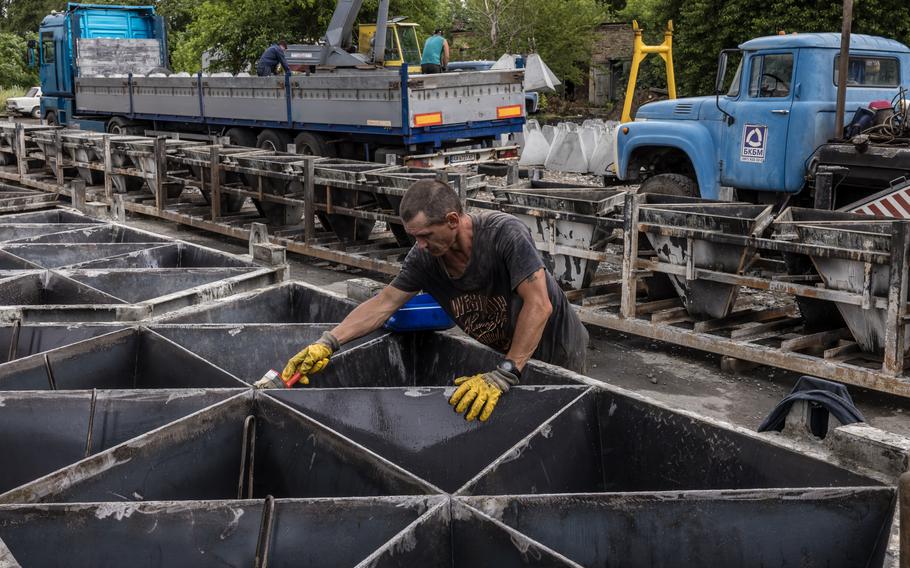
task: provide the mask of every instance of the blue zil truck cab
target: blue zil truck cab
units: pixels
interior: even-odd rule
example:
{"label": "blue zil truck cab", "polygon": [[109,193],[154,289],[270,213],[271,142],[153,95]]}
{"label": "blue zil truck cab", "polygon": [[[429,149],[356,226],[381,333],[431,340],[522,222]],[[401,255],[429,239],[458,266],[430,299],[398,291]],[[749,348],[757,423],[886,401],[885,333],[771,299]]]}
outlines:
{"label": "blue zil truck cab", "polygon": [[[830,152],[829,141],[841,138],[840,128],[835,128],[836,97],[840,48],[840,33],[811,33],[760,37],[741,44],[738,50],[724,50],[719,59],[716,96],[685,98],[642,105],[633,122],[622,124],[617,130],[615,173],[620,180],[642,180],[641,191],[719,198],[722,186],[736,189],[738,199],[774,202],[784,195],[798,194],[811,185],[813,171],[819,165],[819,156],[829,156],[833,165],[844,158],[843,152]],[[910,49],[897,41],[864,35],[851,35],[846,110],[847,121],[858,107],[866,107],[871,101],[900,99],[900,90],[910,88]],[[904,169],[910,174],[910,150],[903,161],[888,160],[878,185],[899,176]],[[728,89],[723,94],[727,62],[733,56],[742,58]],[[869,187],[867,192],[873,193],[882,187]]]}
{"label": "blue zil truck cab", "polygon": [[[292,142],[300,153],[383,161],[387,154],[402,156],[480,147],[492,150],[483,154],[506,158],[518,155],[516,148],[493,148],[501,135],[521,131],[525,118],[522,71],[468,71],[435,75],[409,75],[407,65],[396,71],[360,61],[318,66],[304,73],[258,77],[243,73],[173,73],[169,68],[165,23],[152,6],[118,6],[69,3],[65,11],[51,13],[41,22],[38,41],[29,43],[29,60],[37,63],[43,92],[41,112],[47,122],[123,134],[142,134],[147,130],[180,132],[183,138],[225,136],[235,145],[284,150]],[[350,2],[339,1],[338,11],[350,10]],[[481,153],[461,152],[460,156],[480,159]]]}

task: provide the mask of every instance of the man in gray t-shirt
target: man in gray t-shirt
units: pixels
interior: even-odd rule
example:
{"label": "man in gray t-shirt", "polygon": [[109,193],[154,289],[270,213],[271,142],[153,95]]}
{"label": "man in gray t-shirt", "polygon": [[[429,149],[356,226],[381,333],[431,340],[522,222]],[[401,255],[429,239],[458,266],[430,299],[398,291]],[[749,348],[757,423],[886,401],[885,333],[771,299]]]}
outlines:
{"label": "man in gray t-shirt", "polygon": [[457,389],[449,402],[469,420],[479,417],[482,422],[489,417],[502,394],[518,383],[525,364],[532,357],[584,373],[588,334],[553,277],[546,269],[528,228],[512,215],[496,212],[465,214],[455,192],[443,182],[427,180],[413,184],[402,200],[400,212],[406,231],[418,241],[406,257],[399,275],[375,297],[360,305],[334,329],[290,360],[282,375],[286,381],[296,373],[307,375],[320,371],[340,345],[378,329],[396,311],[421,290],[430,294],[468,335],[504,354],[504,359],[495,369],[485,373],[455,379]]}

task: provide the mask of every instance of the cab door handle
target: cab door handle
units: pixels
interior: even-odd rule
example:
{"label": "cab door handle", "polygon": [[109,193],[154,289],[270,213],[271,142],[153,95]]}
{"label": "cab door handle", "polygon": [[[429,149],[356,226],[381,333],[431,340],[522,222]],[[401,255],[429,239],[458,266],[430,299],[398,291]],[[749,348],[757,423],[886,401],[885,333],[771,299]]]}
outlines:
{"label": "cab door handle", "polygon": [[788,115],[790,111],[786,109],[775,109],[770,111],[774,114],[784,115]]}

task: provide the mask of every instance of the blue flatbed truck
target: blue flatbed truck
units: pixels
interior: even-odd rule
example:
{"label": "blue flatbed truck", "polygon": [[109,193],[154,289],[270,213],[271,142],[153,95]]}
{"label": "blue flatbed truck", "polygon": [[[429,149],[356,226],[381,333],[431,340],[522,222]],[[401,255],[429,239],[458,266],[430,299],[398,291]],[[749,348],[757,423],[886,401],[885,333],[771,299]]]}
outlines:
{"label": "blue flatbed truck", "polygon": [[[40,111],[46,122],[130,135],[148,130],[228,136],[233,144],[280,150],[294,142],[298,152],[384,161],[387,154],[425,154],[453,148],[478,148],[477,153],[457,153],[462,162],[477,157],[508,158],[517,149],[490,152],[501,135],[520,131],[525,120],[521,71],[483,71],[429,75],[409,75],[406,66],[394,71],[375,65],[329,65],[310,73],[264,77],[224,73],[173,73],[168,69],[166,28],[152,6],[113,6],[70,3],[65,12],[53,13],[42,20],[38,41],[30,45],[30,60],[37,62],[44,94]],[[342,37],[346,29],[339,30],[331,37]]]}
{"label": "blue flatbed truck", "polygon": [[[733,188],[737,199],[771,203],[786,199],[807,204],[815,195],[815,182],[818,171],[833,171],[838,196],[827,196],[824,208],[841,205],[888,188],[903,177],[910,176],[910,148],[907,138],[881,136],[885,128],[870,128],[871,136],[843,137],[835,122],[840,33],[808,33],[760,37],[741,44],[737,50],[724,50],[719,59],[716,96],[696,97],[650,103],[640,108],[633,122],[622,124],[617,130],[615,173],[620,180],[641,181],[641,191],[719,198],[723,188]],[[898,135],[901,130],[910,136],[906,93],[910,85],[910,49],[895,40],[863,35],[851,35],[845,109],[848,121],[857,107],[866,108],[872,101],[887,101],[888,108],[873,113]],[[727,60],[742,57],[725,93]]]}

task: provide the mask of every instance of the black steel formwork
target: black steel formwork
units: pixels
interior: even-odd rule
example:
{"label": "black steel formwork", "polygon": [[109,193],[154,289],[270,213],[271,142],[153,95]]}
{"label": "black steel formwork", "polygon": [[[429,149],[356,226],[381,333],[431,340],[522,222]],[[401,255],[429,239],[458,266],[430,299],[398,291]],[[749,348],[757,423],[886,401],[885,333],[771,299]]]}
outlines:
{"label": "black steel formwork", "polygon": [[44,211],[0,216],[0,321],[137,321],[151,315],[280,281],[286,275],[283,267],[264,266],[210,249],[117,224],[92,218],[67,209],[53,209]]}
{"label": "black steel formwork", "polygon": [[255,392],[247,384],[332,326],[354,307],[349,301],[305,285],[288,283],[205,303],[135,325],[80,324],[68,342],[62,325],[42,322],[0,326],[0,342],[18,336],[18,347],[0,368],[0,448],[8,465],[0,475],[0,562],[30,566],[648,566],[883,566],[896,491],[879,479],[801,453],[756,434],[668,408],[645,398],[545,364],[531,363],[521,385],[505,395],[488,423],[467,423],[447,405],[455,376],[488,370],[500,356],[466,338],[442,333],[395,334],[379,332],[345,348],[306,388]]}

